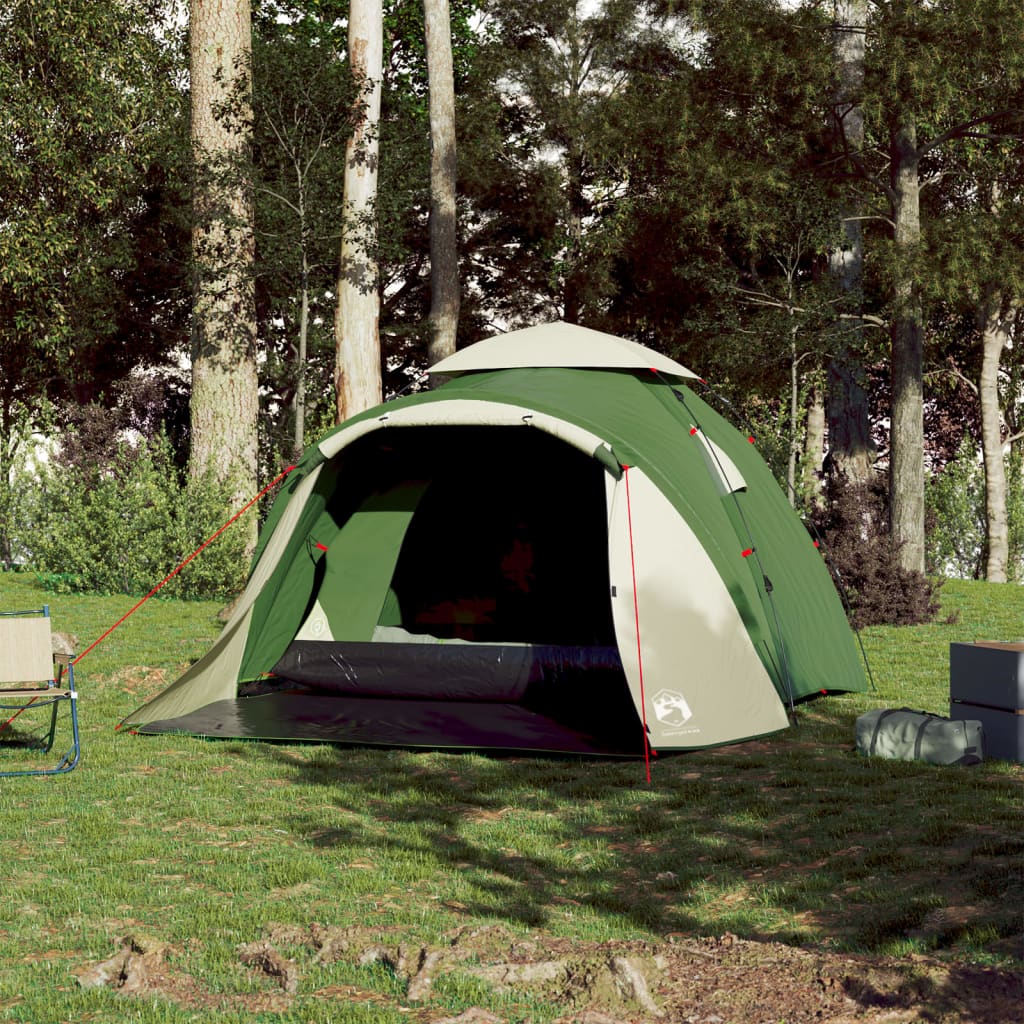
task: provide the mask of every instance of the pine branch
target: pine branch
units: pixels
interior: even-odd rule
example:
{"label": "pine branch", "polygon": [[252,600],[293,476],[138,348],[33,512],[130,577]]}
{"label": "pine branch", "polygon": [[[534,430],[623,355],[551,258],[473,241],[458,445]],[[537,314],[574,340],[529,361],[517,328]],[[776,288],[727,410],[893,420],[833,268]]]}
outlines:
{"label": "pine branch", "polygon": [[[983,138],[987,136],[974,133],[973,129],[979,125],[993,122],[1005,118],[1014,121],[1020,122],[1024,121],[1024,112],[1014,108],[1008,108],[1003,110],[973,118],[953,126],[918,146],[917,153],[919,158],[948,141],[958,138],[974,137]],[[1020,133],[1016,133],[1013,138],[1021,138]]]}

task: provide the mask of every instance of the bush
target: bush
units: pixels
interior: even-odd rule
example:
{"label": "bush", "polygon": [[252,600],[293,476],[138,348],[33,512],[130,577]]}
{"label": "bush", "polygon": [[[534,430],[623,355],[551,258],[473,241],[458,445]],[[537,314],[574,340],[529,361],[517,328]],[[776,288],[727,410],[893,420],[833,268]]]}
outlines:
{"label": "bush", "polygon": [[[147,594],[228,519],[229,498],[227,490],[211,481],[184,480],[165,435],[133,444],[120,441],[104,463],[91,465],[76,458],[66,465],[59,462],[45,468],[34,504],[34,530],[25,540],[31,551],[30,564],[46,587],[59,591]],[[231,597],[241,589],[247,569],[242,531],[227,531],[161,589],[162,596],[190,599]]]}
{"label": "bush", "polygon": [[902,567],[889,533],[887,491],[880,481],[858,485],[833,478],[826,487],[826,507],[816,515],[815,522],[823,540],[830,567],[847,601],[849,621],[856,628],[877,624],[908,625],[934,621],[939,609],[938,593],[942,583]]}

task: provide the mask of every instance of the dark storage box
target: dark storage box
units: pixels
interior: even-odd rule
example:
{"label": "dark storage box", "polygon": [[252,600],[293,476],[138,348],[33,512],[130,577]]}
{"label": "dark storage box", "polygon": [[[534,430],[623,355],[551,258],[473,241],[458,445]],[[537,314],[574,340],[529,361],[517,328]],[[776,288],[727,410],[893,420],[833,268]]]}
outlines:
{"label": "dark storage box", "polygon": [[950,648],[950,718],[963,720],[979,720],[984,724],[986,757],[1024,762],[1024,643],[979,642],[975,643],[951,643]]}

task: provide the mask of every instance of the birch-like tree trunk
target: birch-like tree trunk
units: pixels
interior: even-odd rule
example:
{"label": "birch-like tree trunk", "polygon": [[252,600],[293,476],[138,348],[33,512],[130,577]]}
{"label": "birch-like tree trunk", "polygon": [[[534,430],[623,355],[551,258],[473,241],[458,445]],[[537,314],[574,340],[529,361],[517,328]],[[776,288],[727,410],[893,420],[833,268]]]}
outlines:
{"label": "birch-like tree trunk", "polygon": [[924,451],[923,420],[923,318],[920,290],[908,265],[921,238],[920,207],[919,154],[915,121],[908,116],[893,134],[891,160],[891,191],[896,259],[900,265],[893,295],[895,309],[891,329],[890,526],[892,540],[898,547],[898,561],[906,569],[924,573],[925,565]]}
{"label": "birch-like tree trunk", "polygon": [[358,88],[355,125],[346,149],[343,222],[335,326],[336,361],[335,372],[337,422],[341,422],[381,401],[382,385],[379,328],[380,299],[376,252],[376,202],[378,177],[383,37],[382,0],[352,0],[349,13],[348,52],[350,67]]}
{"label": "birch-like tree trunk", "polygon": [[428,349],[428,363],[433,364],[455,352],[460,305],[460,292],[458,258],[456,193],[457,163],[454,81],[449,0],[424,0],[426,47],[429,87],[429,109],[431,148],[431,200],[430,223],[431,297],[430,323],[431,337]]}
{"label": "birch-like tree trunk", "polygon": [[[833,465],[849,481],[863,483],[869,477],[873,456],[867,393],[859,355],[863,350],[863,325],[855,319],[839,321],[837,329],[842,332],[837,351],[829,366],[827,402],[829,452]],[[835,136],[850,160],[860,159],[865,137],[863,112],[860,103],[864,80],[864,64],[867,12],[867,0],[834,0],[836,87],[833,103]],[[829,254],[830,270],[857,313],[863,308],[863,269],[864,249],[860,205],[849,199],[839,211],[843,243]]]}
{"label": "birch-like tree trunk", "polygon": [[[257,453],[258,385],[256,358],[256,322],[253,272],[254,250],[253,206],[248,176],[251,81],[251,28],[249,0],[190,0],[191,139],[196,170],[193,236],[194,278],[190,472],[197,478],[211,471],[220,481],[230,482],[235,503],[240,505],[257,491]],[[256,521],[248,517],[249,545],[255,545]]]}
{"label": "birch-like tree trunk", "polygon": [[798,502],[797,489],[797,473],[802,447],[799,431],[800,389],[799,367],[800,359],[797,350],[797,328],[794,322],[790,329],[790,347],[791,351],[790,372],[790,429],[789,450],[787,464],[787,496],[790,506],[795,508]]}
{"label": "birch-like tree trunk", "polygon": [[980,305],[978,317],[982,343],[982,361],[979,382],[982,444],[986,492],[986,579],[991,582],[1006,582],[1009,553],[1009,533],[1007,507],[1007,487],[1001,409],[998,386],[998,379],[1002,355],[1010,340],[1010,330],[1015,314],[1014,304],[1007,300],[1001,289],[991,288]]}
{"label": "birch-like tree trunk", "polygon": [[293,452],[296,459],[300,458],[305,446],[306,394],[306,366],[308,354],[309,296],[309,255],[303,209],[301,229],[302,233],[299,308],[299,327],[296,352],[295,387],[293,402]]}
{"label": "birch-like tree trunk", "polygon": [[804,451],[801,491],[803,500],[810,506],[820,505],[822,501],[822,478],[824,459],[824,449],[826,438],[826,424],[825,401],[823,390],[818,384],[813,384],[811,389],[807,404]]}

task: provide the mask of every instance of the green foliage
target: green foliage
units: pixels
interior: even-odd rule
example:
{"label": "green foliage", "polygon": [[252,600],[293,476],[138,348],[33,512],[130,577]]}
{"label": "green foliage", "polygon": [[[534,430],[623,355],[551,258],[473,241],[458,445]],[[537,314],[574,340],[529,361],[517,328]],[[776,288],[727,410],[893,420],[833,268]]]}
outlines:
{"label": "green foliage", "polygon": [[21,403],[13,403],[7,415],[6,430],[0,432],[0,569],[9,570],[23,560],[25,553],[23,539],[29,517],[27,495],[32,493],[36,485],[34,474],[34,460],[42,444],[42,438],[33,432],[33,425],[46,421],[47,411],[44,407],[33,416]]}
{"label": "green foliage", "polygon": [[[928,300],[957,297],[972,302],[993,282],[1018,293],[1021,279],[1019,252],[1020,155],[1024,131],[1020,113],[1024,84],[1024,47],[1021,35],[1006,30],[1020,18],[1017,0],[966,0],[937,4],[916,0],[888,0],[869,4],[864,88],[861,101],[869,144],[850,156],[849,169],[862,180],[856,191],[863,197],[874,195],[873,205],[863,205],[868,239],[870,286],[887,316],[895,309],[893,296],[899,284],[911,282]],[[893,216],[890,175],[897,131],[911,126],[915,130],[921,180],[930,184],[921,194],[921,244],[891,252],[892,232],[884,220]]]}
{"label": "green foliage", "polygon": [[179,123],[180,103],[174,88],[174,35],[162,22],[163,13],[152,0],[36,0],[15,3],[5,15],[0,40],[0,367],[0,398],[19,397],[28,403],[42,393],[79,384],[93,371],[102,376],[123,368],[126,355],[137,360],[143,333],[135,321],[132,346],[105,348],[121,325],[118,307],[126,302],[122,289],[136,265],[135,236],[138,215],[160,201],[149,189],[162,187],[153,168],[166,156],[170,128]]}
{"label": "green foliage", "polygon": [[[953,578],[982,579],[985,574],[986,544],[986,514],[985,475],[975,440],[966,433],[954,458],[926,481],[927,543],[927,562],[929,572]],[[1007,577],[1013,583],[1024,579],[1024,454],[1017,443],[1005,458],[1007,487],[1007,511],[1009,542]]]}
{"label": "green foliage", "polygon": [[771,0],[686,6],[693,24],[674,25],[674,59],[634,69],[620,101],[619,121],[627,126],[629,188],[619,209],[612,295],[608,303],[608,329],[624,331],[668,350],[742,404],[790,389],[793,369],[799,370],[798,388],[835,347],[834,327],[839,297],[827,271],[827,253],[835,246],[840,224],[835,190],[818,168],[826,131],[832,61],[829,28],[808,5],[792,10]]}
{"label": "green foliage", "polygon": [[[221,527],[227,517],[228,489],[212,480],[184,479],[175,462],[169,441],[162,435],[151,441],[142,439],[135,446],[122,441],[107,464],[51,465],[43,469],[34,501],[32,530],[20,539],[30,554],[30,565],[49,589],[59,592],[146,594]],[[243,531],[228,531],[173,578],[161,591],[164,596],[188,599],[232,597],[242,586],[246,569]]]}
{"label": "green foliage", "polygon": [[727,397],[716,389],[706,396],[737,428],[753,438],[758,452],[768,465],[780,487],[786,491],[790,440],[790,425],[786,403],[779,397],[767,394],[747,396],[741,407],[732,404]]}
{"label": "green foliage", "polygon": [[182,127],[180,96],[175,88],[176,34],[163,20],[167,10],[155,0],[17,0],[0,11],[0,515],[0,563],[21,555],[13,537],[27,484],[17,476],[23,466],[25,439],[85,400],[102,395],[136,365],[158,365],[183,337],[184,296],[181,246],[186,236],[175,212],[180,208],[180,185],[171,169],[177,129]]}
{"label": "green foliage", "polygon": [[337,48],[345,43],[334,30],[333,11],[281,12],[276,4],[259,4],[253,15],[253,179],[255,200],[257,317],[266,352],[260,371],[264,403],[283,412],[262,421],[262,464],[274,465],[294,455],[296,400],[300,382],[305,386],[302,434],[307,420],[334,404],[332,382],[334,361],[333,310],[343,197],[345,147],[352,128],[352,105],[356,95],[346,63],[339,59]]}
{"label": "green foliage", "polygon": [[967,434],[963,439],[954,459],[926,481],[926,555],[929,572],[957,578],[978,579],[983,577],[986,532],[984,472],[974,438]]}
{"label": "green foliage", "polygon": [[688,68],[666,20],[620,0],[588,5],[569,0],[486,4],[486,33],[459,104],[460,187],[471,204],[464,225],[463,251],[469,253],[479,291],[462,304],[467,318],[498,315],[515,326],[554,316],[601,326],[618,287],[617,266],[627,255],[641,207],[650,202],[652,181],[666,182],[658,161],[677,146],[678,125],[682,123]]}
{"label": "green foliage", "polygon": [[1024,448],[1019,441],[1012,446],[1007,458],[1007,509],[1009,549],[1007,569],[1007,581],[1019,583],[1024,582]]}

